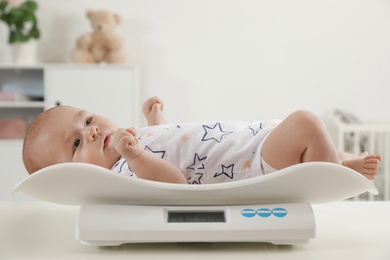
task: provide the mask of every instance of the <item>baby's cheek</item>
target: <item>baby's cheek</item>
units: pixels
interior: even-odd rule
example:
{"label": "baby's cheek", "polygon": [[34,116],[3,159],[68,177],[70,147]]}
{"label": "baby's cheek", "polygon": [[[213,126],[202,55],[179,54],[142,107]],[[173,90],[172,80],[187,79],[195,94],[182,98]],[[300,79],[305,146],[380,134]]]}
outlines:
{"label": "baby's cheek", "polygon": [[97,164],[98,157],[97,159],[96,156],[97,158],[97,153],[93,151],[83,149],[79,149],[75,154],[74,159],[74,161],[79,162],[95,164]]}
{"label": "baby's cheek", "polygon": [[77,158],[77,161],[80,162],[87,163],[100,166],[106,168],[110,169],[120,157],[120,153],[115,150],[116,149],[110,148],[112,149],[108,149],[103,152],[103,150],[95,150],[97,149],[88,152],[80,153]]}

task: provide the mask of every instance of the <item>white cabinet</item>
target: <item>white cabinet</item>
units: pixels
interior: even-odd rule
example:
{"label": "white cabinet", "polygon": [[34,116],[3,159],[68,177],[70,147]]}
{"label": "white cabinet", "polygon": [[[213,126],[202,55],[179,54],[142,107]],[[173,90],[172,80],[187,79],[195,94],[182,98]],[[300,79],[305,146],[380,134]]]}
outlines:
{"label": "white cabinet", "polygon": [[[32,90],[36,95],[32,100],[18,101],[0,101],[0,119],[27,118],[28,122],[44,110],[59,104],[74,106],[107,116],[116,122],[122,127],[140,127],[141,109],[137,77],[137,67],[128,65],[119,65],[111,66],[58,64],[27,67],[0,66],[0,92],[9,91],[20,87],[22,92],[31,93]],[[22,148],[22,139],[8,140],[0,139],[0,200],[16,200],[25,197],[21,196],[12,197],[10,193],[15,185],[28,175],[23,165],[21,152]]]}

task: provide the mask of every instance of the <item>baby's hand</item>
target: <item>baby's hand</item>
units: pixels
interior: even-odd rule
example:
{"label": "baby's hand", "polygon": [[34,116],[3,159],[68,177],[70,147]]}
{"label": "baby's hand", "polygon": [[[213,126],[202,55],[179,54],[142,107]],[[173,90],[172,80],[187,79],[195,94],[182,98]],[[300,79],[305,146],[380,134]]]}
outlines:
{"label": "baby's hand", "polygon": [[136,137],[136,132],[134,128],[129,128],[127,129],[118,129],[114,134],[114,147],[117,151],[119,153],[123,156],[128,160],[131,160],[137,157],[142,151],[142,149],[138,142],[138,140]]}
{"label": "baby's hand", "polygon": [[161,124],[165,124],[166,122],[165,116],[163,112],[164,106],[163,101],[158,97],[154,97],[147,99],[144,103],[142,107],[143,112],[147,120],[149,126],[157,125]]}

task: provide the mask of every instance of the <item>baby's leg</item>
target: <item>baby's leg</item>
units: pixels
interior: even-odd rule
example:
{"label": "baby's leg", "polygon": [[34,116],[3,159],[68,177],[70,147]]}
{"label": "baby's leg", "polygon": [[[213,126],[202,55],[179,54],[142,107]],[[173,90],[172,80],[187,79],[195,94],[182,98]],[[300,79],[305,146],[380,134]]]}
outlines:
{"label": "baby's leg", "polygon": [[[265,141],[262,150],[262,156],[265,162],[277,169],[281,169],[298,163],[318,161],[342,164],[355,170],[359,170],[360,173],[365,174],[362,170],[364,162],[364,158],[357,158],[349,160],[344,160],[340,159],[332,140],[325,125],[320,118],[308,111],[297,111],[288,116],[282,123],[271,132]],[[360,164],[362,167],[355,167]]]}
{"label": "baby's leg", "polygon": [[263,158],[268,164],[277,169],[284,168],[299,163],[313,161],[323,161],[327,162],[340,163],[336,150],[324,124],[317,116],[307,111],[298,111],[293,113],[280,123],[269,135],[265,141],[262,150],[262,154]]}

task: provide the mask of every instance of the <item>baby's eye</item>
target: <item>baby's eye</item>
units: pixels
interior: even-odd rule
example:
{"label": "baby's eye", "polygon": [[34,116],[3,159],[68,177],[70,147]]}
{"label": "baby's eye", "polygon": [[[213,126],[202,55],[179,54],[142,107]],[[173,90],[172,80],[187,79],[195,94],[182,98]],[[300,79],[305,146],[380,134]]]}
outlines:
{"label": "baby's eye", "polygon": [[87,126],[92,123],[92,118],[90,117],[88,118],[87,118],[85,122],[86,126]]}
{"label": "baby's eye", "polygon": [[76,150],[80,144],[80,139],[76,139],[74,142],[73,147],[74,150]]}

